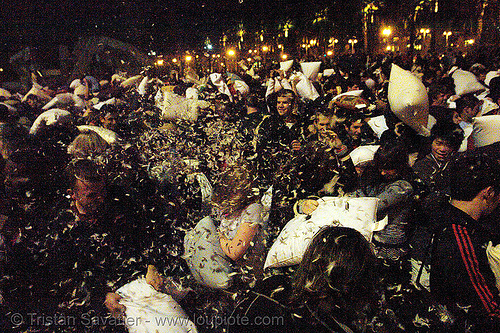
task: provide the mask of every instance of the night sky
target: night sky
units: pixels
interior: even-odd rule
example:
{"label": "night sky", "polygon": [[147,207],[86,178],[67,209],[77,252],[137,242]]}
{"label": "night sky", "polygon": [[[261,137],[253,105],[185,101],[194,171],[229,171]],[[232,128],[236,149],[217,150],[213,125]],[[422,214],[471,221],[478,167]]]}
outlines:
{"label": "night sky", "polygon": [[296,1],[230,0],[199,0],[195,1],[179,0],[174,1],[154,0],[121,1],[117,0],[86,0],[82,1],[66,0],[37,0],[33,1],[21,0],[13,0],[2,4],[0,34],[5,49],[11,48],[15,45],[56,45],[60,43],[71,44],[80,36],[104,35],[134,44],[144,49],[168,50],[199,47],[208,36],[217,43],[223,31],[234,29],[242,22],[249,31],[264,26],[267,32],[275,29],[286,18],[292,18],[297,25],[313,18],[315,12],[327,6],[332,7],[336,13],[345,16],[345,24],[349,23],[348,13],[352,14],[359,5],[358,1],[344,1],[338,7],[334,1]]}

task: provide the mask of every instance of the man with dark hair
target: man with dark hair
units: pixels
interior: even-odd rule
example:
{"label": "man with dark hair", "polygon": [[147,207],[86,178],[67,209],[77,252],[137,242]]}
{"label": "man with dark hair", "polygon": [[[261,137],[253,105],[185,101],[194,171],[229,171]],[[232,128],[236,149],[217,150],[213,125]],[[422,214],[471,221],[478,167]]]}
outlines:
{"label": "man with dark hair", "polygon": [[[456,113],[455,117],[458,121],[468,123],[468,124],[472,123],[473,118],[477,116],[481,109],[483,102],[476,97],[471,93],[463,96],[456,100]],[[462,128],[465,126],[461,123]]]}
{"label": "man with dark hair", "polygon": [[494,245],[498,244],[499,239],[483,222],[482,218],[490,214],[498,206],[500,199],[500,165],[497,161],[482,154],[466,154],[451,162],[450,172],[453,176],[450,185],[451,202],[435,217],[434,225],[438,225],[434,234],[434,239],[431,249],[431,267],[430,282],[431,292],[435,297],[437,301],[447,306],[457,317],[456,325],[466,325],[474,328],[470,331],[482,332],[497,331],[500,327],[500,299],[496,284],[495,277],[489,265],[486,249],[488,242],[492,241]]}
{"label": "man with dark hair", "polygon": [[257,155],[257,171],[262,184],[265,186],[270,186],[274,174],[282,164],[290,160],[294,153],[300,150],[303,142],[304,132],[304,123],[300,118],[295,110],[297,101],[294,91],[283,89],[276,93],[276,105],[270,105],[271,115],[265,116],[256,128],[254,142]]}
{"label": "man with dark hair", "polygon": [[367,125],[365,120],[365,116],[360,112],[354,112],[348,115],[343,123],[343,129],[342,126],[338,129],[338,133],[341,139],[344,144],[348,148],[349,152],[360,146],[365,145],[373,145],[378,143],[378,140],[371,129]]}

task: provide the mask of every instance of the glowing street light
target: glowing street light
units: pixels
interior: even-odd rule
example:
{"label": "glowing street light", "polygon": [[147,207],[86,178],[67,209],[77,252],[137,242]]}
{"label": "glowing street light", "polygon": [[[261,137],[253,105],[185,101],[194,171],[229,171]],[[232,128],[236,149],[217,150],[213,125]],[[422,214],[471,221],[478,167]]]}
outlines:
{"label": "glowing street light", "polygon": [[465,40],[465,46],[469,46],[474,44],[475,42],[475,40],[473,39],[467,39],[469,40]]}
{"label": "glowing street light", "polygon": [[333,55],[333,51],[329,50],[327,52],[327,56],[332,56]]}
{"label": "glowing street light", "polygon": [[426,28],[421,28],[420,30],[420,34],[421,32],[423,35],[424,41],[426,37],[426,35],[430,33],[430,29]]}
{"label": "glowing street light", "polygon": [[264,52],[268,52],[269,51],[269,47],[265,45],[263,46],[262,47],[262,51]]}
{"label": "glowing street light", "polygon": [[350,39],[349,38],[348,43],[351,44],[351,51],[354,55],[354,44],[355,44],[359,41],[356,39]]}
{"label": "glowing street light", "polygon": [[444,31],[443,34],[445,36],[446,40],[446,47],[448,47],[448,42],[449,36],[453,33],[450,31]]}
{"label": "glowing street light", "polygon": [[286,60],[288,57],[288,55],[286,54],[282,54],[281,56],[282,60]]}
{"label": "glowing street light", "polygon": [[186,55],[185,57],[185,61],[188,63],[192,61],[192,59],[193,59],[191,55]]}
{"label": "glowing street light", "polygon": [[173,58],[172,61],[174,63],[176,63],[178,60],[175,58]]}
{"label": "glowing street light", "polygon": [[156,61],[156,65],[159,66],[163,66],[164,64],[164,60],[163,59],[159,59]]}
{"label": "glowing street light", "polygon": [[227,52],[227,55],[230,57],[234,57],[236,54],[235,50],[231,49],[230,48]]}
{"label": "glowing street light", "polygon": [[392,31],[390,27],[387,27],[382,30],[382,35],[385,37],[389,37],[392,33]]}

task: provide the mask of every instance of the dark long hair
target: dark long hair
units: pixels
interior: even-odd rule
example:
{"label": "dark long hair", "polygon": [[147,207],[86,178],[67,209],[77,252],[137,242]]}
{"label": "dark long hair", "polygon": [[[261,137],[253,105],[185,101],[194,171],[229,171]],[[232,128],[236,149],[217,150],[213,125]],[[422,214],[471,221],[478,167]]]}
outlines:
{"label": "dark long hair", "polygon": [[343,227],[327,227],[320,230],[314,237],[307,249],[300,265],[296,272],[293,287],[292,302],[296,303],[304,301],[314,307],[318,306],[322,300],[332,304],[343,312],[362,308],[364,304],[371,303],[375,298],[376,280],[374,275],[376,259],[368,241],[356,230]]}
{"label": "dark long hair", "polygon": [[397,178],[390,181],[394,181],[398,179],[410,180],[412,171],[409,162],[408,152],[404,144],[397,142],[395,143],[387,143],[381,146],[376,152],[372,161],[365,169],[361,176],[360,183],[361,187],[374,186],[381,184],[387,181],[381,174],[381,170],[397,170]]}

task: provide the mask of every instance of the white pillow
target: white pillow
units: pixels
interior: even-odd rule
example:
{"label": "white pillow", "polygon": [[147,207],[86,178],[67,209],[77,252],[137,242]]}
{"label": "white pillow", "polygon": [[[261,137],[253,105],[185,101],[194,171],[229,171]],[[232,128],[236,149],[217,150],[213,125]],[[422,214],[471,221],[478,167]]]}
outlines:
{"label": "white pillow", "polygon": [[12,95],[11,94],[8,90],[1,88],[0,89],[0,97],[4,97],[6,100],[10,99]]}
{"label": "white pillow", "polygon": [[420,134],[425,136],[429,136],[431,131],[427,130],[429,110],[429,102],[426,88],[423,84],[420,79],[410,72],[403,69],[393,64],[391,70],[388,91],[388,99],[391,110],[399,119],[412,128]]}
{"label": "white pillow", "polygon": [[36,134],[45,126],[51,126],[57,124],[64,124],[72,122],[73,118],[72,114],[69,111],[60,109],[52,109],[44,112],[39,115],[33,123],[30,129],[29,134]]}
{"label": "white pillow", "polygon": [[285,72],[286,72],[291,68],[293,64],[293,60],[287,60],[289,61],[280,62],[280,70],[284,71]]}
{"label": "white pillow", "polygon": [[352,90],[350,91],[349,91],[339,94],[332,98],[332,100],[335,100],[343,96],[356,96],[360,97],[363,92],[363,90]]}
{"label": "white pillow", "polygon": [[298,95],[302,98],[310,100],[314,100],[313,101],[319,97],[319,95],[317,91],[310,81],[303,73],[299,72],[296,73],[295,73],[290,77],[290,81],[294,81],[297,76],[299,79],[298,83],[296,84],[296,88]]}
{"label": "white pillow", "polygon": [[496,70],[494,71],[489,71],[486,75],[485,81],[484,79],[485,84],[489,86],[490,82],[492,78],[500,76],[500,71]]}
{"label": "white pillow", "polygon": [[53,98],[45,105],[44,105],[42,109],[44,110],[48,110],[54,108],[61,108],[70,106],[74,106],[79,109],[83,109],[85,107],[85,103],[83,99],[80,97],[71,93],[60,93],[62,94],[58,94]]}
{"label": "white pillow", "polygon": [[374,117],[370,118],[367,122],[371,129],[372,129],[379,139],[383,133],[384,132],[389,129],[386,123],[386,119],[385,119],[384,115]]}
{"label": "white pillow", "polygon": [[474,147],[481,147],[489,145],[500,141],[500,115],[485,115],[487,116],[475,117],[473,121],[473,125],[472,136],[474,140]]}
{"label": "white pillow", "polygon": [[181,119],[191,121],[196,121],[198,117],[199,113],[199,103],[197,103],[202,101],[192,99],[188,99],[182,96],[176,94],[167,90],[163,91],[163,101],[160,107],[162,111],[162,119],[166,120]]}
{"label": "white pillow", "polygon": [[81,126],[77,126],[78,130],[81,132],[88,130],[92,131],[96,133],[109,144],[112,145],[119,141],[120,139],[118,135],[113,131],[102,127],[89,125],[79,125]]}
{"label": "white pillow", "polygon": [[124,88],[128,88],[137,84],[143,79],[143,76],[139,74],[140,75],[133,76],[120,83],[120,86]]}
{"label": "white pillow", "polygon": [[470,93],[475,93],[486,89],[477,79],[475,75],[471,72],[462,70],[463,69],[458,69],[452,73],[452,77],[454,81],[455,87],[455,94],[461,96]]}
{"label": "white pillow", "polygon": [[191,272],[196,281],[201,284],[216,289],[225,289],[229,287],[231,283],[232,270],[230,260],[223,251],[220,245],[219,235],[215,226],[211,218],[207,216],[197,223],[195,228],[186,233],[184,240],[184,253],[183,257],[186,261]]}
{"label": "white pillow", "polygon": [[304,63],[300,63],[301,69],[305,76],[310,80],[315,80],[319,71],[321,63],[322,62],[302,62]]}
{"label": "white pillow", "polygon": [[378,149],[381,146],[377,145],[368,145],[366,146],[360,146],[356,148],[350,152],[350,156],[353,162],[354,166],[361,165],[365,164],[365,163],[373,160],[375,153]]}
{"label": "white pillow", "polygon": [[371,242],[373,232],[376,228],[376,214],[378,198],[360,198],[338,197],[324,197],[318,200],[319,204],[315,211],[309,216],[303,214],[299,214],[287,223],[272,246],[267,256],[264,268],[280,267],[294,265],[300,263],[305,251],[316,233],[323,227],[333,225],[354,228],[362,234]]}
{"label": "white pillow", "polygon": [[333,69],[325,69],[323,72],[323,76],[326,77],[327,77],[331,76],[335,74],[335,70]]}
{"label": "white pillow", "polygon": [[151,332],[162,333],[168,333],[172,332],[179,333],[195,333],[197,330],[195,325],[176,301],[170,295],[158,292],[152,286],[148,284],[144,278],[140,278],[125,285],[117,290],[117,293],[123,298],[118,302],[126,307],[125,313],[126,317],[124,321],[129,333],[147,333]]}

